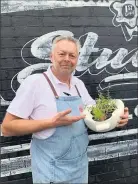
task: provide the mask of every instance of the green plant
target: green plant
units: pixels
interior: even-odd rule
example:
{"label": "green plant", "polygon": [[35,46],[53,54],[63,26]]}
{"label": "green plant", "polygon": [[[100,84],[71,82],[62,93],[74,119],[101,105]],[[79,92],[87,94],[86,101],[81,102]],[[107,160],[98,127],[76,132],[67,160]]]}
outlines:
{"label": "green plant", "polygon": [[105,120],[105,119],[109,118],[114,110],[116,109],[115,100],[112,99],[109,95],[109,94],[106,96],[104,96],[104,95],[100,93],[98,98],[96,100],[96,105],[90,108],[89,110],[90,112],[93,116],[94,120],[99,121]]}

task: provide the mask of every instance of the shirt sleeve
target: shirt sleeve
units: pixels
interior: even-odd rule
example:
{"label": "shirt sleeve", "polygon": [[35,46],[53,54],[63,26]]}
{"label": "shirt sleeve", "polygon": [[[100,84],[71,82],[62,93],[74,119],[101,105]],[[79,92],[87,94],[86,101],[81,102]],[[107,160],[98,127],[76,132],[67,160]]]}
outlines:
{"label": "shirt sleeve", "polygon": [[12,101],[11,102],[7,110],[7,112],[8,112],[14,115],[24,119],[28,119],[32,112],[34,108],[35,102],[35,98],[36,84],[36,80],[33,78],[36,78],[32,75],[30,76],[28,76],[21,84],[16,93],[16,95]]}
{"label": "shirt sleeve", "polygon": [[84,83],[83,82],[82,80],[81,83],[81,88],[82,88],[80,92],[81,94],[82,100],[85,106],[86,105],[96,104],[95,100],[92,98],[88,92],[88,91]]}

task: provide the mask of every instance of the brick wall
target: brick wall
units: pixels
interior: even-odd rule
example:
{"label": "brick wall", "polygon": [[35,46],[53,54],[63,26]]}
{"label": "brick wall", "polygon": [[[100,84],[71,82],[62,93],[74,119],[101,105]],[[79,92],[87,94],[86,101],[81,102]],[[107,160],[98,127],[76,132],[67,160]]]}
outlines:
{"label": "brick wall", "polygon": [[[123,99],[125,105],[129,107],[130,113],[129,124],[121,129],[116,129],[108,133],[100,134],[93,132],[89,130],[89,134],[90,140],[88,152],[89,160],[89,183],[98,184],[121,184],[128,183],[126,184],[138,183],[138,141],[137,137],[138,133],[138,104],[137,93],[138,89],[137,74],[137,38],[134,23],[137,16],[135,0],[129,0],[129,8],[125,1],[121,3],[116,1],[100,0],[90,1],[76,1],[79,5],[70,2],[71,7],[63,1],[58,2],[59,9],[54,4],[52,9],[48,8],[51,2],[49,1],[47,8],[42,5],[40,1],[35,1],[31,4],[22,4],[23,11],[18,11],[21,5],[18,1],[12,5],[4,0],[2,4],[1,25],[1,49],[0,72],[0,93],[1,97],[0,116],[0,123],[2,120],[6,110],[16,91],[20,84],[18,80],[20,72],[26,68],[30,71],[29,66],[39,66],[30,74],[39,73],[46,69],[46,64],[43,68],[43,63],[50,63],[49,59],[44,59],[43,51],[39,57],[37,52],[34,54],[31,50],[31,45],[37,37],[56,31],[62,30],[72,32],[81,41],[82,47],[79,60],[80,64],[75,74],[77,76],[84,81],[89,92],[94,99],[97,95],[97,88],[103,92],[107,91],[110,82],[110,93],[112,97]],[[30,136],[14,137],[5,138],[1,136],[0,142],[1,150],[1,175],[0,179],[2,184],[18,184],[31,183],[31,176],[29,150]],[[119,22],[116,15],[122,17]],[[45,45],[47,49],[50,46]],[[25,2],[31,3],[30,0]]]}

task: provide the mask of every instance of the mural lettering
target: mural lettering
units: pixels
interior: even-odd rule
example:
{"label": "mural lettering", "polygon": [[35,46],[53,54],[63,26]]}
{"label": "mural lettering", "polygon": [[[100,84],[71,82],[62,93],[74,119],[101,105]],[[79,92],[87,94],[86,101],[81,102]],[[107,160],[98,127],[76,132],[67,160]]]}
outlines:
{"label": "mural lettering", "polygon": [[[89,32],[79,38],[80,42],[82,38],[86,37],[83,45],[80,51],[78,63],[76,70],[77,71],[82,71],[81,76],[87,71],[88,71],[90,75],[97,75],[101,73],[102,72],[106,72],[113,76],[106,78],[102,79],[100,83],[99,84],[99,88],[102,90],[108,88],[108,84],[110,80],[110,83],[116,80],[127,79],[135,79],[135,82],[131,83],[132,84],[137,84],[138,72],[137,74],[138,62],[137,58],[138,56],[138,49],[136,48],[129,52],[128,51],[128,50],[124,48],[120,48],[113,52],[111,49],[107,48],[100,49],[95,47],[95,45],[98,40],[98,36],[96,33],[90,32]],[[32,41],[34,42],[31,45],[31,52],[33,56],[39,58],[39,59],[48,60],[50,61],[49,54],[50,56],[51,47],[53,38],[56,36],[64,34],[73,36],[74,34],[72,32],[64,30],[60,30],[58,31],[52,32],[41,36],[38,38],[31,40],[27,43],[26,42],[25,46]],[[27,62],[23,57],[23,53],[24,45],[22,51],[21,49],[21,54],[23,61],[27,63],[29,66],[25,68],[17,74],[16,74],[12,80],[17,76],[17,81],[20,83],[28,76],[32,74],[35,71],[42,69],[47,69],[49,65],[49,63],[45,63],[47,62],[32,65]],[[89,61],[93,52],[96,53],[100,53],[102,54],[97,54],[98,56],[94,61],[90,62]],[[3,101],[4,102],[0,104],[2,105],[9,105],[9,102]],[[124,74],[118,74],[124,69],[126,69],[126,73]],[[126,67],[131,63],[132,67]],[[122,85],[121,81],[120,83],[115,85]],[[107,84],[107,86],[105,86],[105,81]],[[104,83],[104,87],[102,87],[103,82]],[[15,93],[15,91],[11,85],[11,87],[14,91]],[[110,65],[110,67],[106,66]],[[109,86],[112,87],[112,85]]]}

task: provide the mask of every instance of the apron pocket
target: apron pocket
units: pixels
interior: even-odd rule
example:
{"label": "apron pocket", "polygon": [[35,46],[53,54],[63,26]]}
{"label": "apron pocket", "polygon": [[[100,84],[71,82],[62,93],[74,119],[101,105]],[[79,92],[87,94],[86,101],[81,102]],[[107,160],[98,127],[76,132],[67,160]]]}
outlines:
{"label": "apron pocket", "polygon": [[[63,159],[61,160],[56,160],[54,164],[54,181],[58,181],[65,183],[87,183],[88,173],[88,162],[87,151],[84,151],[86,152],[82,155],[72,159],[68,160]],[[66,182],[63,182],[64,181]]]}
{"label": "apron pocket", "polygon": [[71,160],[76,159],[83,156],[85,154],[86,154],[89,141],[88,137],[88,133],[86,132],[84,133],[79,135],[75,137],[72,137],[69,148],[68,149],[63,155],[56,158],[57,162],[59,160]]}

